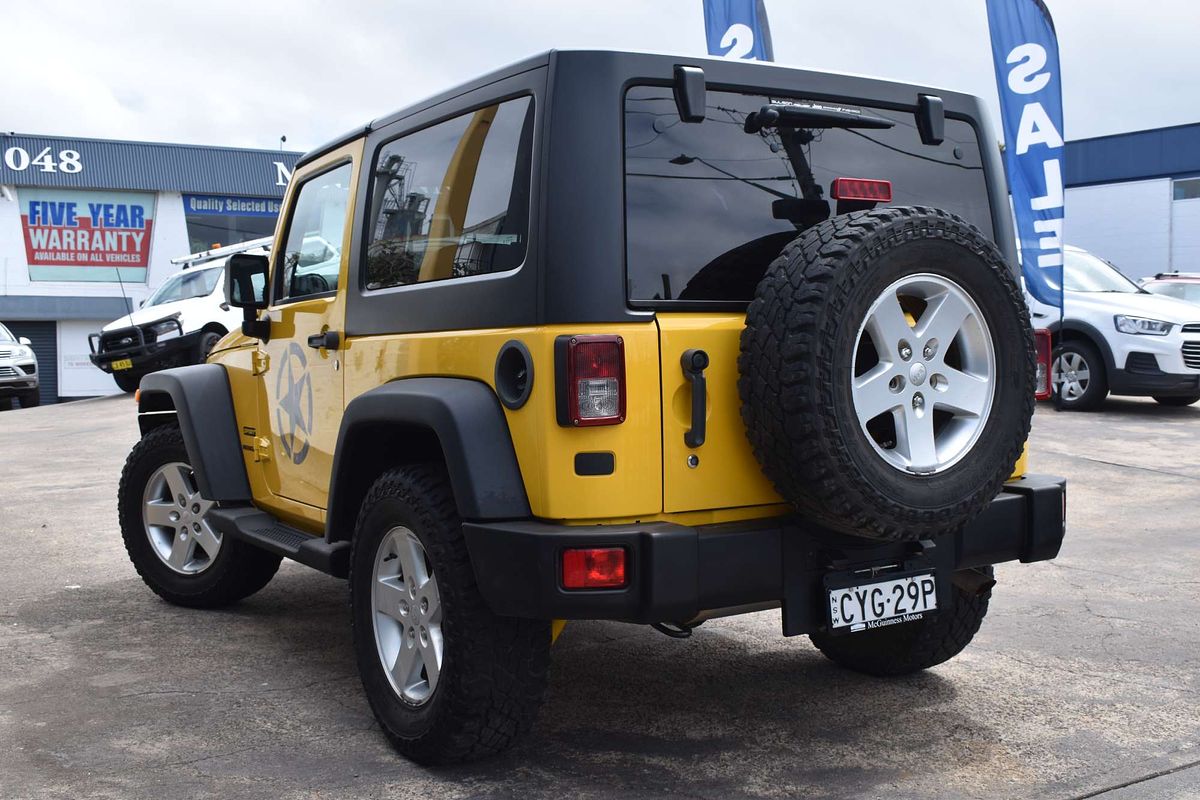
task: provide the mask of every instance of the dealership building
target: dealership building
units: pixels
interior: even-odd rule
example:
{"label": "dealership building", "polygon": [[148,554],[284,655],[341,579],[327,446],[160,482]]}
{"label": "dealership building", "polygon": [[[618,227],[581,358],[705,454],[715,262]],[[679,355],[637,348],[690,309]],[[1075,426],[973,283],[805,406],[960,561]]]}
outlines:
{"label": "dealership building", "polygon": [[1067,142],[1064,168],[1065,198],[1064,241],[1099,255],[1117,266],[1127,276],[1137,279],[1173,269],[1188,272],[1200,272],[1200,123]]}
{"label": "dealership building", "polygon": [[217,246],[226,246],[273,234],[283,193],[300,153],[0,133],[0,319],[15,335],[29,337],[38,356],[42,403],[117,392],[111,377],[90,364],[88,335],[134,308],[179,268],[170,260]]}

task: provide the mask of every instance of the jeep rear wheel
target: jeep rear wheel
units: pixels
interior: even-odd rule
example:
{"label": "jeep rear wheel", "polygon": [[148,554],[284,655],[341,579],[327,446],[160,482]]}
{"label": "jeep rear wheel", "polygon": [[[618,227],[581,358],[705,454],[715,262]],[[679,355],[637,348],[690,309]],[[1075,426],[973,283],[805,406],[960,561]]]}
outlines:
{"label": "jeep rear wheel", "polygon": [[171,423],[149,431],[132,450],[123,469],[118,492],[119,521],[126,550],[139,575],[154,592],[169,602],[186,607],[215,608],[236,602],[262,589],[277,572],[281,558],[240,541],[229,540],[209,525],[206,516],[214,503],[201,497],[179,427]]}
{"label": "jeep rear wheel", "polygon": [[739,362],[743,420],[755,455],[781,495],[817,524],[849,534],[888,541],[936,536],[960,529],[994,498],[1021,453],[1033,414],[1035,363],[1029,317],[1013,274],[994,244],[962,219],[935,209],[898,207],[842,215],[811,228],[789,244],[767,270],[747,314]]}
{"label": "jeep rear wheel", "polygon": [[972,640],[987,613],[994,569],[987,567],[980,570],[969,570],[974,585],[969,588],[952,586],[951,603],[925,619],[835,636],[824,633],[811,634],[810,640],[826,657],[848,669],[880,677],[892,677],[913,673],[947,661],[960,653]]}
{"label": "jeep rear wheel", "polygon": [[364,500],[355,530],[350,579],[353,637],[360,674],[370,707],[396,750],[420,763],[453,763],[488,756],[507,748],[532,725],[544,691],[550,644],[550,622],[499,617],[491,613],[479,592],[447,475],[441,465],[413,465],[389,471],[377,480]]}

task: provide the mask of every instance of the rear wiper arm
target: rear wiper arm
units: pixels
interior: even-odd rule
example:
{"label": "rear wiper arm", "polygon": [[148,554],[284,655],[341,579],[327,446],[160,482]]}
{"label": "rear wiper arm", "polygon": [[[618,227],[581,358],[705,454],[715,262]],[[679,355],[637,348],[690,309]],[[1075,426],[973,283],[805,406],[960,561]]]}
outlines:
{"label": "rear wiper arm", "polygon": [[757,112],[751,112],[745,120],[744,129],[746,133],[756,133],[765,128],[785,127],[800,128],[858,128],[885,129],[894,127],[895,121],[865,112],[860,109],[836,105],[818,103],[810,101],[800,101],[794,103],[765,105]]}

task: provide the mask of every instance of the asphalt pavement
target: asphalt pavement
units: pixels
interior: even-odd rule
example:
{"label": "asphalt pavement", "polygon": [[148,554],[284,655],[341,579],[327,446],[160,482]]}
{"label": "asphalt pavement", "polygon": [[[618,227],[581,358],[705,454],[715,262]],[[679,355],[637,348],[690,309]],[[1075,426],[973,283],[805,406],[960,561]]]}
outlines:
{"label": "asphalt pavement", "polygon": [[1198,798],[1200,786],[1200,407],[1169,409],[1143,400],[1112,400],[1097,414],[1056,413],[1043,405],[1035,417],[1031,468],[1069,477],[1069,538],[1055,563],[999,566],[990,613],[974,643],[955,660],[920,675],[884,682],[832,666],[803,638],[782,638],[778,611],[708,622],[688,641],[672,640],[646,627],[609,623],[570,623],[555,647],[547,701],[531,737],[507,755],[482,764],[432,771],[395,756],[370,715],[354,669],[345,584],[291,563],[260,593],[228,611],[204,612],[171,607],[146,590],[126,558],[116,524],[116,489],[120,467],[138,432],[131,398],[118,397],[0,413],[0,798],[260,798],[407,797],[440,798],[812,797],[817,798]]}

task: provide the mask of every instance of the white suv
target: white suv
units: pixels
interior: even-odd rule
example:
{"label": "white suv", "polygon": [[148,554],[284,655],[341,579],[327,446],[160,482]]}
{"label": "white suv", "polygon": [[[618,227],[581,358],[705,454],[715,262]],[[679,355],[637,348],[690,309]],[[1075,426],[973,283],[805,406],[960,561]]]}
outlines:
{"label": "white suv", "polygon": [[1200,401],[1200,306],[1145,291],[1107,262],[1077,247],[1065,247],[1064,284],[1064,317],[1060,328],[1058,309],[1043,304],[1027,295],[1035,327],[1050,329],[1056,344],[1051,378],[1064,408],[1082,410],[1095,409],[1108,394],[1153,396],[1161,405],[1184,406]]}
{"label": "white suv", "polygon": [[231,255],[241,252],[266,254],[272,239],[264,238],[233,246],[174,259],[172,263],[185,265],[183,270],[169,278],[134,311],[104,326],[101,331],[89,337],[92,363],[104,371],[112,373],[119,388],[127,392],[134,392],[144,374],[169,367],[200,363],[227,332],[240,329],[242,312],[225,303],[225,267]]}
{"label": "white suv", "polygon": [[14,336],[6,326],[0,323],[0,408],[8,409],[11,398],[16,398],[23,409],[39,405],[39,380],[37,360],[29,339]]}

